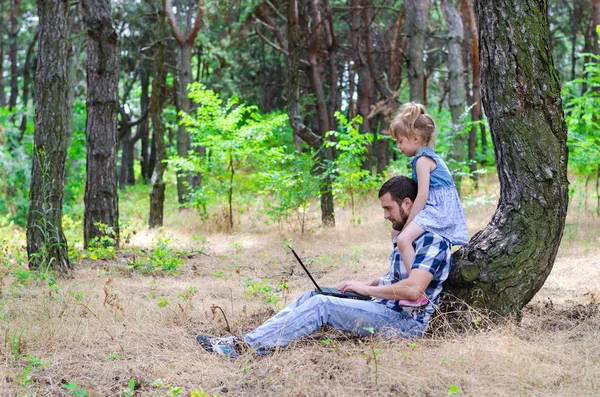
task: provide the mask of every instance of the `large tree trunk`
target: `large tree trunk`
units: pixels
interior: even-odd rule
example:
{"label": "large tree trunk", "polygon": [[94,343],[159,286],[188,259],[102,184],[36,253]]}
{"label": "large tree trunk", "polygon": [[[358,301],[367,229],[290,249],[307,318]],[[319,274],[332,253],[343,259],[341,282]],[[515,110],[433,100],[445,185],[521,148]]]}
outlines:
{"label": "large tree trunk", "polygon": [[516,0],[478,0],[476,8],[479,29],[484,107],[489,120],[494,145],[501,190],[499,204],[489,224],[472,238],[469,244],[454,255],[454,263],[447,287],[450,293],[474,305],[502,315],[517,313],[535,294],[541,287],[552,269],[564,227],[568,201],[566,129],[561,103],[559,78],[553,64],[549,42],[549,32],[546,1]]}
{"label": "large tree trunk", "polygon": [[404,4],[407,24],[408,22],[408,75],[410,95],[410,100],[425,104],[425,89],[424,60],[423,60],[425,45],[425,37],[428,19],[429,4],[429,0],[406,0]]}
{"label": "large tree trunk", "polygon": [[84,221],[84,247],[94,238],[102,237],[103,233],[98,225],[100,223],[113,228],[117,242],[119,234],[117,174],[117,113],[119,108],[118,95],[119,60],[118,37],[112,23],[110,0],[83,0],[80,4],[87,31],[87,86],[88,90],[86,131],[87,143],[86,185],[84,199],[85,206]]}
{"label": "large tree trunk", "polygon": [[18,91],[18,83],[19,71],[17,61],[18,46],[17,37],[19,29],[17,17],[21,0],[10,0],[11,9],[10,16],[10,28],[9,37],[10,45],[9,54],[11,66],[11,78],[10,82],[11,90],[9,101],[9,110],[13,110],[17,103]]}
{"label": "large tree trunk", "polygon": [[152,94],[149,112],[152,121],[153,137],[153,143],[156,149],[156,162],[151,179],[152,189],[150,195],[149,228],[161,227],[163,223],[165,188],[165,183],[163,178],[166,167],[164,161],[166,158],[166,149],[164,141],[164,126],[161,117],[163,101],[164,79],[165,42],[166,16],[165,10],[166,6],[166,0],[160,0],[160,8],[158,12],[158,33],[157,52],[155,60]]}
{"label": "large tree trunk", "polygon": [[65,0],[38,0],[39,30],[38,56],[35,80],[35,101],[36,107],[34,149],[27,230],[27,249],[29,260],[29,266],[33,269],[51,267],[56,270],[64,271],[72,268],[67,251],[67,243],[62,230],[62,205],[64,190],[64,177],[67,146],[67,102],[67,46],[69,2]]}
{"label": "large tree trunk", "polygon": [[[464,161],[464,148],[466,140],[465,134],[462,134],[463,126],[460,121],[460,117],[465,110],[466,100],[466,95],[463,76],[464,72],[462,57],[462,44],[464,36],[463,24],[458,12],[451,0],[442,0],[442,7],[444,18],[448,27],[448,39],[447,43],[448,55],[448,68],[449,72],[448,79],[449,92],[448,101],[450,108],[452,120],[451,137],[452,141],[452,150],[448,159],[458,162]],[[455,175],[455,181],[460,190],[460,177]]]}

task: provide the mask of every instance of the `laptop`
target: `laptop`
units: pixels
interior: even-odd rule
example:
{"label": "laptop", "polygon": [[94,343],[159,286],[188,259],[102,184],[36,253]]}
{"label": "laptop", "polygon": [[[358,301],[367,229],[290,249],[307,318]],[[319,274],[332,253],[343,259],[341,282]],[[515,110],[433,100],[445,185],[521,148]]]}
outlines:
{"label": "laptop", "polygon": [[316,286],[315,291],[320,294],[324,295],[357,300],[371,300],[373,297],[358,294],[352,291],[342,292],[336,288],[321,288],[314,279],[295,251],[290,247],[288,247],[292,252],[295,257],[314,285]]}

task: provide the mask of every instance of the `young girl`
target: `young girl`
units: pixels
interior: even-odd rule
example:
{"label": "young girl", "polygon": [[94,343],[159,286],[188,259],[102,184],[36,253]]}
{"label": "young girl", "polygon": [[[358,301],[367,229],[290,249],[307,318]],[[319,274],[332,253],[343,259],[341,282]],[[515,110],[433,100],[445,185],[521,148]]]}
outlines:
{"label": "young girl", "polygon": [[[397,245],[408,273],[415,258],[415,251],[412,245],[415,239],[426,231],[438,234],[450,241],[452,245],[465,245],[468,241],[468,232],[460,200],[452,177],[445,163],[433,150],[429,145],[434,144],[435,132],[435,123],[423,105],[411,102],[404,105],[399,113],[391,123],[391,135],[396,141],[398,147],[406,157],[412,157],[412,177],[418,184],[418,193],[404,227],[397,239]],[[427,297],[424,295],[416,301],[401,300],[399,304],[405,306],[422,306],[427,304]]]}

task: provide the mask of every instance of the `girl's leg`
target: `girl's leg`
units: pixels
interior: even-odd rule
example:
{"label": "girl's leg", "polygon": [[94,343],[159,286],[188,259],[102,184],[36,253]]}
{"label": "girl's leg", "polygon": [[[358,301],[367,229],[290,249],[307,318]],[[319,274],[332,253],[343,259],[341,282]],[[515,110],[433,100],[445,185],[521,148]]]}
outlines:
{"label": "girl's leg", "polygon": [[[398,237],[397,242],[401,257],[408,273],[410,273],[412,264],[415,257],[415,251],[413,245],[412,245],[415,239],[426,231],[414,222],[410,222],[404,229]],[[398,302],[401,306],[418,307],[425,305],[428,301],[428,300],[424,293],[421,297],[414,301],[402,299]]]}
{"label": "girl's leg", "polygon": [[406,267],[408,273],[409,273],[415,256],[415,251],[413,245],[412,245],[415,239],[425,232],[419,225],[414,222],[410,222],[403,230],[398,237],[397,242],[398,248],[400,252],[402,260]]}

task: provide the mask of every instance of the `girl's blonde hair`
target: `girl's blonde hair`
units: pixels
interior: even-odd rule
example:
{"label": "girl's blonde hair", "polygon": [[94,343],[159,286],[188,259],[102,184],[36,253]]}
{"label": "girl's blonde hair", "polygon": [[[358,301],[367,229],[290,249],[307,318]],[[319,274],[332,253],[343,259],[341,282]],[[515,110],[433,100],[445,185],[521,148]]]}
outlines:
{"label": "girl's blonde hair", "polygon": [[427,113],[424,105],[414,102],[410,102],[403,105],[398,113],[391,123],[390,128],[391,135],[396,141],[400,136],[410,138],[416,135],[420,136],[426,145],[433,145],[435,141],[435,134],[436,126],[432,117]]}

